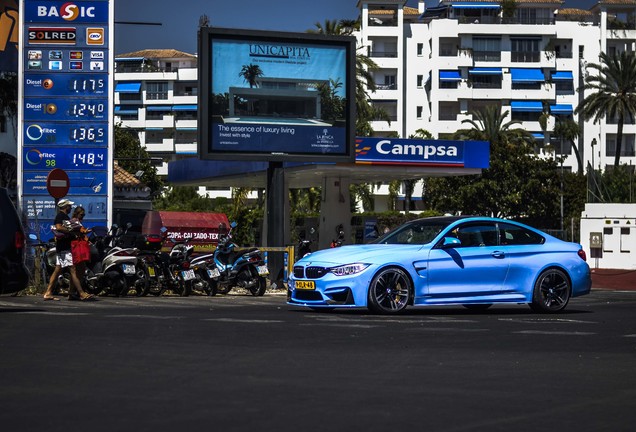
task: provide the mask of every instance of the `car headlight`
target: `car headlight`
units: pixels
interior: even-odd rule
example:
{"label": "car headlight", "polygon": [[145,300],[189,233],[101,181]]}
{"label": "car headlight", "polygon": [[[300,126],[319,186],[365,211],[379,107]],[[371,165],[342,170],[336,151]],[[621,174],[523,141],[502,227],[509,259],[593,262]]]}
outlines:
{"label": "car headlight", "polygon": [[330,272],[337,276],[344,276],[353,275],[361,272],[367,268],[370,264],[355,263],[353,264],[348,264],[340,266],[330,268]]}

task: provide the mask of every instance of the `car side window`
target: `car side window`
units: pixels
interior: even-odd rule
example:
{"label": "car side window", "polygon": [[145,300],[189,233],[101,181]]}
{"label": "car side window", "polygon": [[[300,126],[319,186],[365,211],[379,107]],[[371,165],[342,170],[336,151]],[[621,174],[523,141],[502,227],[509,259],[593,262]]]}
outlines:
{"label": "car side window", "polygon": [[516,225],[505,223],[499,223],[499,237],[501,245],[518,245],[541,244],[545,241],[544,237],[535,232]]}
{"label": "car side window", "polygon": [[498,242],[497,237],[497,229],[494,223],[492,224],[487,224],[482,223],[478,224],[471,224],[461,225],[453,230],[451,234],[459,239],[461,243],[461,247],[472,247],[497,246]]}

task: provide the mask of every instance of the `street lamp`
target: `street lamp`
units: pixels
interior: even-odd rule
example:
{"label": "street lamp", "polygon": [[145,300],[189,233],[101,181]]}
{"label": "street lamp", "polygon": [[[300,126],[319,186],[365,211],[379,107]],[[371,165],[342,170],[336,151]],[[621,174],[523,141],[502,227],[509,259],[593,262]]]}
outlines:
{"label": "street lamp", "polygon": [[591,162],[593,171],[595,170],[594,165],[594,157],[595,147],[597,144],[597,142],[596,138],[593,138],[591,142],[591,146],[592,150],[591,149],[592,163]]}

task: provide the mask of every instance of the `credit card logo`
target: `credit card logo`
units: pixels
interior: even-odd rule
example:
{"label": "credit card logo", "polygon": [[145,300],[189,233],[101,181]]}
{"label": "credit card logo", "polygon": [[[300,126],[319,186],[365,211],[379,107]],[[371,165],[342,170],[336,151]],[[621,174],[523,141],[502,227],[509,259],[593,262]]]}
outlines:
{"label": "credit card logo", "polygon": [[72,70],[82,70],[83,68],[83,62],[81,61],[71,61],[69,64],[69,68]]}
{"label": "credit card logo", "polygon": [[60,60],[63,58],[63,54],[62,51],[52,50],[53,51],[49,51],[49,55],[48,56],[50,60]]}
{"label": "credit card logo", "polygon": [[97,60],[101,60],[105,59],[105,56],[103,51],[91,51],[90,56],[91,59]]}
{"label": "credit card logo", "polygon": [[90,64],[90,70],[93,71],[103,71],[104,69],[104,63],[100,61],[91,61]]}
{"label": "credit card logo", "polygon": [[80,51],[70,51],[69,57],[71,58],[69,59],[80,60],[83,58],[83,53]]}
{"label": "credit card logo", "polygon": [[58,70],[58,71],[63,69],[63,66],[62,61],[56,60],[52,60],[54,61],[49,61],[49,70]]}
{"label": "credit card logo", "polygon": [[28,61],[28,69],[31,70],[41,70],[42,68],[42,61],[38,60],[32,60]]}
{"label": "credit card logo", "polygon": [[105,34],[104,33],[104,28],[86,28],[86,41],[87,45],[104,45]]}

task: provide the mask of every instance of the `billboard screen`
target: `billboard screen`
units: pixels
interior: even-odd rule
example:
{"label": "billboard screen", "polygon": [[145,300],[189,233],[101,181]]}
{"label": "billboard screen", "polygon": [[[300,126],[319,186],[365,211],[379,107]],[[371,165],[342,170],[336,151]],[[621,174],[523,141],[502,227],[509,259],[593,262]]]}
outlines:
{"label": "billboard screen", "polygon": [[354,145],[355,125],[355,37],[335,36],[228,29],[205,27],[199,31],[199,158],[204,159],[278,161],[312,161],[353,162],[355,157]]}

